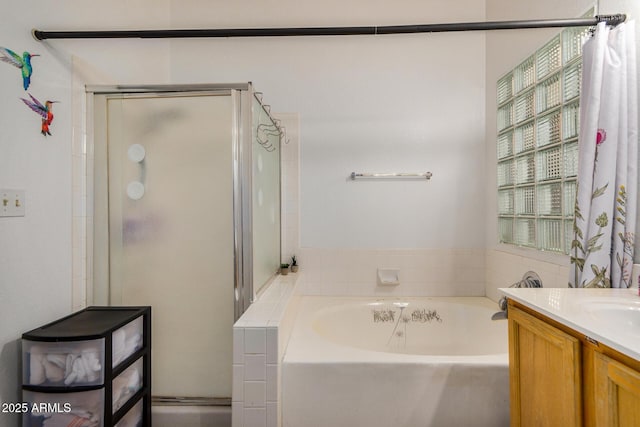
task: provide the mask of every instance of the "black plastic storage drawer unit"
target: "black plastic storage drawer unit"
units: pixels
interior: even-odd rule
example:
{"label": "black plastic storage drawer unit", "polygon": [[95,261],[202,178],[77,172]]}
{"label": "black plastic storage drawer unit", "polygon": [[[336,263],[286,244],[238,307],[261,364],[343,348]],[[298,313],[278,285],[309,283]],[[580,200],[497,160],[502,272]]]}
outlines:
{"label": "black plastic storage drawer unit", "polygon": [[139,307],[90,307],[26,333],[22,334],[23,374],[22,380],[23,402],[28,404],[30,410],[23,415],[23,427],[71,426],[86,427],[122,427],[151,426],[151,306]]}

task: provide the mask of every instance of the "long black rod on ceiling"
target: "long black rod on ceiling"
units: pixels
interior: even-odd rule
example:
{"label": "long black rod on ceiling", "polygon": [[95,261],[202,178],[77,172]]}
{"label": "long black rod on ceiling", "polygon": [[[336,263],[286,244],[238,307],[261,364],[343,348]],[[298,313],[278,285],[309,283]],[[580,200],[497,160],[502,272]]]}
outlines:
{"label": "long black rod on ceiling", "polygon": [[44,31],[35,29],[31,32],[37,40],[56,39],[95,39],[118,38],[172,38],[259,37],[308,36],[368,35],[449,32],[464,31],[498,30],[561,27],[583,27],[594,26],[601,22],[614,26],[626,21],[626,14],[614,14],[612,15],[598,15],[592,18],[557,19],[481,22],[429,24],[419,25],[373,26],[341,27],[276,28],[205,29],[134,30],[84,31]]}

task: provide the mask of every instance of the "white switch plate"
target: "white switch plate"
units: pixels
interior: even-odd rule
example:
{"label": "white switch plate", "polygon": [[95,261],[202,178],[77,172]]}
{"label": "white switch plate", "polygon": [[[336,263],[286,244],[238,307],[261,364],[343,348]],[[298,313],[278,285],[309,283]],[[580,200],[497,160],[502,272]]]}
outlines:
{"label": "white switch plate", "polygon": [[18,217],[25,216],[25,190],[5,189],[0,189],[0,217]]}

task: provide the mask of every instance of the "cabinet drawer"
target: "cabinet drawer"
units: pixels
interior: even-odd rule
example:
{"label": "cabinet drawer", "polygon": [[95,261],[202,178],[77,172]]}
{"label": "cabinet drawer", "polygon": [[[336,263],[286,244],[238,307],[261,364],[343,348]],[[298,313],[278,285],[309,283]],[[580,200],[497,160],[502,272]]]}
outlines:
{"label": "cabinet drawer", "polygon": [[143,357],[140,357],[137,361],[130,366],[114,379],[112,383],[112,399],[113,413],[120,409],[132,397],[143,387],[143,371],[144,373]]}
{"label": "cabinet drawer", "polygon": [[139,317],[128,323],[122,327],[114,331],[112,335],[112,367],[116,367],[143,346],[143,332],[144,328],[143,320],[143,316],[139,316]]}
{"label": "cabinet drawer", "polygon": [[103,426],[104,399],[104,388],[82,392],[62,393],[42,393],[23,390],[23,402],[29,403],[30,412],[23,415],[23,427],[33,427],[37,426],[48,427],[60,426],[97,427]]}
{"label": "cabinet drawer", "polygon": [[143,400],[141,399],[137,404],[133,406],[115,426],[116,427],[141,427],[143,420]]}
{"label": "cabinet drawer", "polygon": [[100,385],[104,383],[104,368],[105,338],[94,340],[58,342],[32,341],[23,339],[22,343],[23,363],[23,384],[47,387],[70,387]]}

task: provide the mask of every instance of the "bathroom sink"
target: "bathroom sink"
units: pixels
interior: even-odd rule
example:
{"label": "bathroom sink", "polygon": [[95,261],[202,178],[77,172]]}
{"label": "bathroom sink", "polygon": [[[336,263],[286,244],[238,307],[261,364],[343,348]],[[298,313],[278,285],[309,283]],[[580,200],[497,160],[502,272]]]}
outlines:
{"label": "bathroom sink", "polygon": [[587,301],[583,303],[581,308],[595,320],[605,325],[610,325],[617,328],[629,328],[628,331],[640,331],[640,301],[616,300],[600,300]]}

